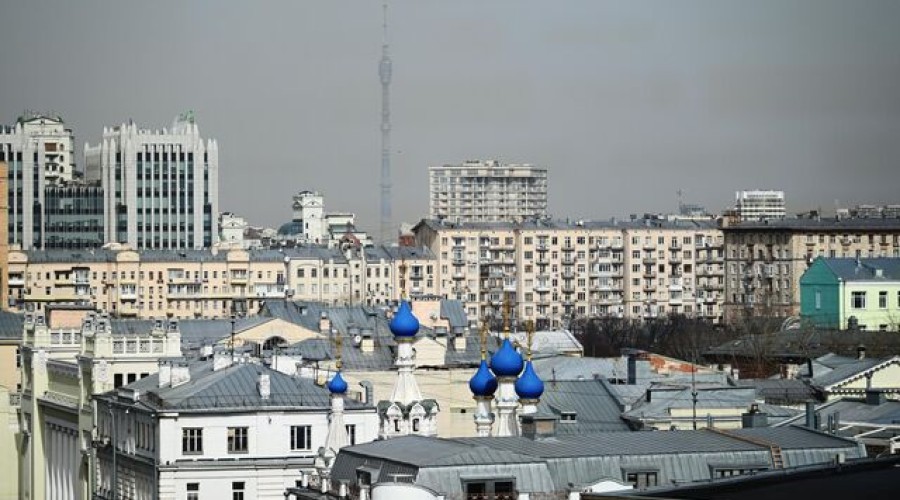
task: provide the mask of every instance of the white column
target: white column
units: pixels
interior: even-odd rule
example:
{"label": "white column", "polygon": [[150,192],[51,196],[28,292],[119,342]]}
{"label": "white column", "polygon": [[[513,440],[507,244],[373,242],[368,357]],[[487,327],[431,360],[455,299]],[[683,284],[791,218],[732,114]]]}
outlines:
{"label": "white column", "polygon": [[487,437],[491,436],[492,426],[494,421],[494,417],[491,411],[491,401],[494,396],[477,396],[474,398],[476,401],[476,409],[474,417],[476,428],[477,436],[482,437]]}
{"label": "white column", "polygon": [[498,417],[498,430],[496,435],[500,437],[515,436],[519,436],[519,430],[516,412],[518,405],[518,398],[515,392],[514,386],[516,377],[501,377],[499,380],[498,395],[496,404]]}

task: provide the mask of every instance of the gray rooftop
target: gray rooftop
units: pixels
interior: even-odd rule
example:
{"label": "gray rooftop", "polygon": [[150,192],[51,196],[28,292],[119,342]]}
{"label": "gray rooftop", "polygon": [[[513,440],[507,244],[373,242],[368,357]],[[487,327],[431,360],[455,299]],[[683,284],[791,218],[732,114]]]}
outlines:
{"label": "gray rooftop", "polygon": [[885,282],[900,281],[900,258],[828,258],[820,257],[819,260],[830,269],[832,273],[842,281],[878,281]]}
{"label": "gray rooftop", "polygon": [[[325,410],[330,409],[330,392],[325,388],[317,385],[309,379],[289,376],[257,363],[239,363],[214,371],[212,360],[203,360],[189,363],[190,381],[175,387],[159,387],[159,373],[151,375],[126,386],[126,389],[138,391],[142,403],[154,410],[183,411],[237,410],[254,411],[267,408],[289,408],[296,411],[312,409]],[[259,395],[258,384],[261,374],[268,374],[270,382],[270,395],[266,400]],[[345,397],[345,406],[349,409],[366,408],[364,404]]]}
{"label": "gray rooftop", "polygon": [[797,231],[817,231],[840,232],[867,231],[900,231],[900,219],[848,218],[839,219],[833,218],[785,218],[785,219],[761,221],[746,221],[730,225],[724,229],[728,231],[790,230]]}
{"label": "gray rooftop", "polygon": [[[605,380],[590,380],[545,382],[545,391],[538,406],[538,411],[561,417],[565,414],[574,415],[574,420],[561,419],[557,427],[557,435],[573,434],[578,435],[596,432],[628,431],[628,425],[620,418],[621,412],[617,400],[611,393]],[[546,380],[543,372],[537,370],[539,376]]]}
{"label": "gray rooftop", "polygon": [[21,341],[23,333],[24,319],[24,315],[5,311],[0,311],[0,340],[16,340]]}
{"label": "gray rooftop", "polygon": [[622,219],[611,218],[607,220],[531,220],[519,222],[455,222],[446,220],[424,219],[419,222],[416,227],[424,226],[436,231],[452,229],[474,230],[512,230],[535,231],[559,229],[611,229],[616,230],[653,228],[695,230],[718,228],[718,222],[711,220],[685,220],[681,219],[671,220],[654,218]]}

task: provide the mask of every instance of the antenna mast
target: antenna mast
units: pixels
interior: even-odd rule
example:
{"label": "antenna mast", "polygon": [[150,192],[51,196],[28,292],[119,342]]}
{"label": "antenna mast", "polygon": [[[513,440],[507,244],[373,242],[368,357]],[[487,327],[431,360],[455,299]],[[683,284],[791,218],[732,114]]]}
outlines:
{"label": "antenna mast", "polygon": [[392,211],[391,187],[390,148],[390,133],[391,129],[390,116],[390,86],[392,71],[392,64],[389,53],[387,15],[387,4],[386,0],[383,4],[383,32],[382,55],[379,66],[379,75],[382,88],[382,114],[381,131],[382,137],[381,170],[381,209],[380,236],[383,243],[389,243],[391,239]]}

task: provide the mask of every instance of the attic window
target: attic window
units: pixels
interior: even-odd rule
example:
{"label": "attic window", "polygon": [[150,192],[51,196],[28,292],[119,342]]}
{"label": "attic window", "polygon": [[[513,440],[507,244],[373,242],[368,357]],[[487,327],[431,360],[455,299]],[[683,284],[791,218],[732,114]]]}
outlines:
{"label": "attic window", "polygon": [[561,414],[560,421],[563,422],[568,422],[572,423],[576,422],[576,412],[562,412]]}

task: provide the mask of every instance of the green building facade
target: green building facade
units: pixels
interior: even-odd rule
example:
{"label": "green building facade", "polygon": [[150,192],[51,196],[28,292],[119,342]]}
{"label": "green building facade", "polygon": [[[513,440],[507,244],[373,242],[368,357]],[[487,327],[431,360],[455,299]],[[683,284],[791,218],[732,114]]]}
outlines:
{"label": "green building facade", "polygon": [[859,259],[851,258],[820,258],[814,261],[800,279],[801,303],[801,317],[818,328],[847,329],[855,326],[863,330],[900,331],[900,258],[886,258]]}

